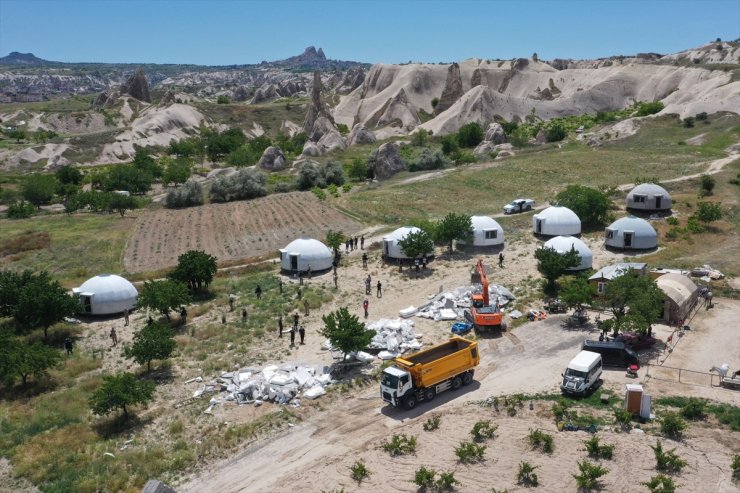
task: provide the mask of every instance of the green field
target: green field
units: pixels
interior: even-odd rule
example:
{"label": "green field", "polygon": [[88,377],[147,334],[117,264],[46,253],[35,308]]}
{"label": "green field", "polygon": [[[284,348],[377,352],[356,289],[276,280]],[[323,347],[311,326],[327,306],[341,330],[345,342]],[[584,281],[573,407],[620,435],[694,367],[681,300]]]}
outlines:
{"label": "green field", "polygon": [[[542,204],[569,184],[602,185],[613,186],[631,182],[638,177],[652,177],[666,179],[700,172],[706,168],[705,161],[726,156],[725,147],[740,140],[740,116],[715,116],[709,125],[698,125],[693,128],[683,128],[676,117],[665,117],[646,122],[636,135],[598,147],[590,147],[580,142],[570,141],[561,147],[553,146],[525,151],[487,167],[472,165],[449,171],[442,177],[405,184],[400,183],[415,175],[404,171],[375,189],[359,191],[342,197],[338,202],[339,206],[370,223],[402,224],[417,218],[439,218],[450,212],[490,214],[501,212],[503,205],[520,196],[527,196]],[[685,141],[702,133],[706,134],[704,143],[700,145],[686,145]]]}

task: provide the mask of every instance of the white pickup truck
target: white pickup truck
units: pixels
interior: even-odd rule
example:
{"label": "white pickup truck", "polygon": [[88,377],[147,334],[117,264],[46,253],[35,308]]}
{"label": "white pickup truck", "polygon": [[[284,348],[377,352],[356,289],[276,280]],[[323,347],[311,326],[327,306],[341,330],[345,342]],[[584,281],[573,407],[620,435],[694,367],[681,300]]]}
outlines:
{"label": "white pickup truck", "polygon": [[504,214],[510,214],[522,212],[532,210],[535,202],[533,199],[517,199],[504,206]]}

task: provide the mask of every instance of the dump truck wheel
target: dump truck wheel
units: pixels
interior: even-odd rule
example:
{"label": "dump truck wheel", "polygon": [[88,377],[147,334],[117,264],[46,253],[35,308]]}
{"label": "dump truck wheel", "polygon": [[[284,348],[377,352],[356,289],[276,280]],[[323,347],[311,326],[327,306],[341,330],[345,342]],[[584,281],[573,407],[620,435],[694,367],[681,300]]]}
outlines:
{"label": "dump truck wheel", "polygon": [[462,380],[462,384],[465,386],[469,385],[473,380],[473,373],[472,371],[470,372],[466,372],[463,376]]}
{"label": "dump truck wheel", "polygon": [[424,391],[424,399],[427,401],[431,401],[433,400],[435,396],[435,392],[434,389],[430,388],[429,388]]}
{"label": "dump truck wheel", "polygon": [[414,409],[417,403],[416,397],[413,395],[409,395],[405,400],[405,409],[410,410]]}
{"label": "dump truck wheel", "polygon": [[452,382],[451,386],[452,390],[458,390],[462,385],[462,379],[458,376],[452,380]]}

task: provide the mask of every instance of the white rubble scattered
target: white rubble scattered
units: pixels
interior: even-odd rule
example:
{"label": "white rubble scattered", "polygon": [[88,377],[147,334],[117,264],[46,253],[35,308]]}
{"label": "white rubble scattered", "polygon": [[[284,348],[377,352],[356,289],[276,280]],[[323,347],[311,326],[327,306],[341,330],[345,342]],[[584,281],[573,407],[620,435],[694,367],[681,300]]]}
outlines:
{"label": "white rubble scattered", "polygon": [[[431,319],[435,321],[446,321],[460,319],[464,318],[464,311],[471,306],[473,293],[480,290],[480,287],[470,286],[464,286],[456,288],[452,291],[444,292],[431,296],[429,301],[417,309],[416,316]],[[499,306],[504,306],[516,298],[509,290],[502,286],[498,285],[489,285],[489,294],[492,304],[497,302]],[[400,316],[405,316],[402,312]]]}
{"label": "white rubble scattered", "polygon": [[[368,347],[373,350],[380,350],[383,355],[377,354],[380,359],[390,359],[407,351],[415,351],[421,348],[422,344],[419,341],[421,335],[414,332],[414,322],[411,320],[398,318],[393,320],[387,319],[381,319],[367,324],[367,328],[376,331],[376,335],[372,339]],[[388,358],[388,354],[394,355]]]}
{"label": "white rubble scattered", "polygon": [[[699,277],[706,282],[709,280],[718,280],[724,278],[724,275],[721,271],[714,269],[709,265],[705,265],[692,269],[691,275],[695,277]],[[707,280],[703,279],[705,278],[710,278]]]}

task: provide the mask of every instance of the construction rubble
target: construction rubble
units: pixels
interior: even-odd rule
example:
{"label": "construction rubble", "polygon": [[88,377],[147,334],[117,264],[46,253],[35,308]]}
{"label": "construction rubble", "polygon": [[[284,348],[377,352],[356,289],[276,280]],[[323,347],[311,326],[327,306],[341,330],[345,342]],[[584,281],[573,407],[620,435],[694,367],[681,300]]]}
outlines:
{"label": "construction rubble", "polygon": [[[417,316],[438,321],[449,321],[463,318],[465,309],[469,309],[471,305],[472,294],[477,291],[475,286],[463,286],[447,292],[442,292],[436,295],[431,296],[429,301],[417,308],[411,307],[401,310],[400,316],[404,317]],[[492,302],[498,302],[499,306],[503,307],[516,298],[509,290],[502,286],[498,285],[489,285],[489,292]],[[414,308],[413,313],[410,308]]]}
{"label": "construction rubble", "polygon": [[699,277],[702,281],[707,282],[714,280],[719,280],[724,278],[724,274],[718,270],[714,269],[708,265],[703,265],[703,266],[695,268],[691,270],[691,275],[694,277]]}
{"label": "construction rubble", "polygon": [[[269,365],[262,369],[244,368],[231,372],[224,372],[213,382],[202,384],[200,388],[193,393],[192,398],[197,399],[207,394],[217,394],[210,399],[210,405],[204,412],[211,415],[213,407],[220,404],[224,401],[231,401],[240,404],[252,404],[259,406],[265,401],[280,404],[288,404],[294,407],[300,407],[300,398],[315,399],[325,394],[327,386],[335,383],[329,373],[329,367],[316,368],[309,366],[289,364]],[[197,377],[184,383],[203,383],[202,377]]]}

